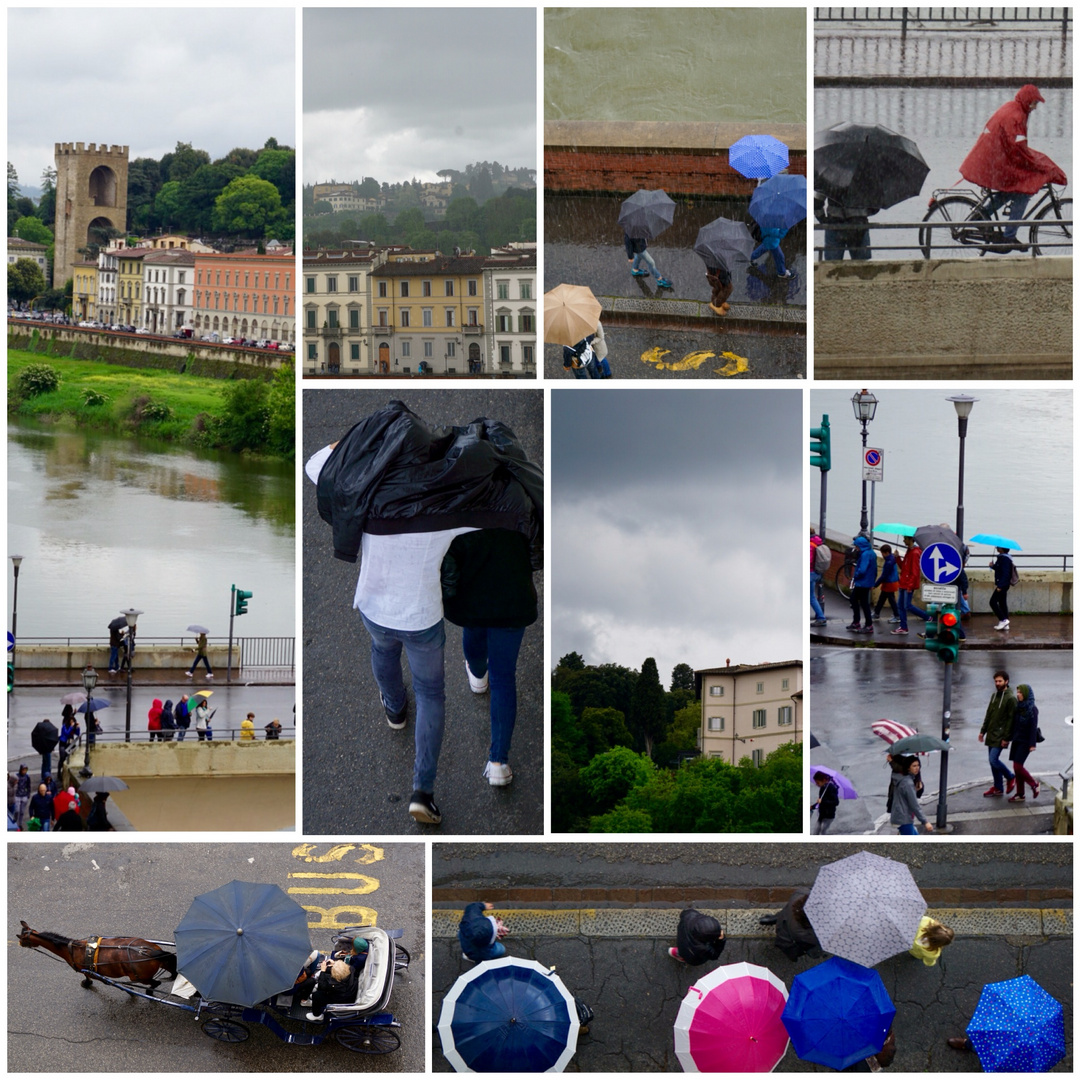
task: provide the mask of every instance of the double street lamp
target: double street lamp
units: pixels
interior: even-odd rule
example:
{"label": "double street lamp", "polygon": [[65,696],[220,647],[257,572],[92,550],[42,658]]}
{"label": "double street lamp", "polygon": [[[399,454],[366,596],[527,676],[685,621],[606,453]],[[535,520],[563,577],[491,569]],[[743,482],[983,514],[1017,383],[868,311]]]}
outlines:
{"label": "double street lamp", "polygon": [[90,749],[95,740],[94,726],[95,722],[91,705],[92,693],[97,684],[98,675],[93,666],[89,665],[82,671],[82,683],[87,696],[85,718],[86,724],[84,762],[79,774],[82,779],[88,779],[94,775],[90,767]]}
{"label": "double street lamp", "polygon": [[128,629],[126,647],[127,673],[127,689],[125,735],[125,741],[130,743],[131,735],[131,705],[133,660],[135,648],[136,624],[138,616],[144,614],[142,610],[130,608],[120,612],[125,618]]}
{"label": "double street lamp", "polygon": [[[865,389],[853,395],[851,401],[855,416],[861,425],[861,434],[864,462],[867,443],[868,425],[874,418],[879,400],[871,393]],[[860,532],[867,533],[869,523],[867,501],[867,481],[864,476],[862,480],[862,492],[860,522]]]}

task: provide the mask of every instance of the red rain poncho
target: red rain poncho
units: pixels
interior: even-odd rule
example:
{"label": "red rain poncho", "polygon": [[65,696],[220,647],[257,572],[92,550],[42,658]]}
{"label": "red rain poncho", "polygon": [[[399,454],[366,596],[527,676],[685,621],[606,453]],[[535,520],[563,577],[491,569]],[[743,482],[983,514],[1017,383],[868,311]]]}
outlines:
{"label": "red rain poncho", "polygon": [[960,167],[962,177],[971,183],[994,190],[1032,195],[1047,183],[1066,184],[1067,179],[1063,171],[1046,155],[1030,149],[1027,142],[1027,118],[1034,104],[1045,100],[1035,85],[1027,84],[1020,88],[1014,100],[1005,104],[993,114],[975,145]]}

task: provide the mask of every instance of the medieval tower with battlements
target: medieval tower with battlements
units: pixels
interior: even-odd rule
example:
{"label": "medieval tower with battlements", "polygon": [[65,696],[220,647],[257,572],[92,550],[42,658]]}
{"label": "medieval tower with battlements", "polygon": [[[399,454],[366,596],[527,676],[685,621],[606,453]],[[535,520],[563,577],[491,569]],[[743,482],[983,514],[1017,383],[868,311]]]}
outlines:
{"label": "medieval tower with battlements", "polygon": [[84,259],[78,252],[92,242],[104,245],[108,228],[122,234],[126,228],[128,172],[128,146],[80,143],[55,143],[56,185],[55,250],[53,277],[53,288],[62,288],[66,280],[72,277],[74,265]]}

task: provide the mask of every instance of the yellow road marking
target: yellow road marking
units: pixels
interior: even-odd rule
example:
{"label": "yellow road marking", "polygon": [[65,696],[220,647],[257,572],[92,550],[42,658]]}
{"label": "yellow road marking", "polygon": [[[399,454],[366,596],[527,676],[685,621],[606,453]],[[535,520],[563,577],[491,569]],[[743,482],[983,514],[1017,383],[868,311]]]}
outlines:
{"label": "yellow road marking", "polygon": [[375,910],[367,907],[346,905],[327,908],[314,905],[300,905],[310,914],[319,915],[319,921],[313,922],[309,919],[309,929],[342,929],[355,925],[377,925],[377,914]]}
{"label": "yellow road marking", "polygon": [[317,855],[312,853],[317,849],[315,844],[305,843],[294,848],[292,853],[294,857],[301,858],[308,862],[322,862],[340,861],[349,853],[358,850],[363,853],[355,861],[362,864],[371,864],[384,858],[384,850],[371,844],[362,844],[358,847],[353,844],[343,844],[333,845],[325,854]]}
{"label": "yellow road marking", "polygon": [[322,880],[343,879],[362,882],[360,886],[352,888],[340,887],[316,887],[310,886],[288,887],[287,892],[294,895],[298,893],[328,895],[334,894],[347,895],[365,895],[375,891],[381,886],[378,879],[355,873],[335,873],[331,874],[317,873],[289,873],[289,880],[302,879],[315,879]]}
{"label": "yellow road marking", "polygon": [[661,358],[670,353],[670,350],[663,349],[659,346],[653,348],[642,354],[641,358],[643,362],[656,365],[661,370],[667,367]]}
{"label": "yellow road marking", "polygon": [[717,369],[715,373],[725,376],[730,376],[742,373],[748,370],[748,360],[731,352],[725,352],[721,355],[730,361],[722,369]]}

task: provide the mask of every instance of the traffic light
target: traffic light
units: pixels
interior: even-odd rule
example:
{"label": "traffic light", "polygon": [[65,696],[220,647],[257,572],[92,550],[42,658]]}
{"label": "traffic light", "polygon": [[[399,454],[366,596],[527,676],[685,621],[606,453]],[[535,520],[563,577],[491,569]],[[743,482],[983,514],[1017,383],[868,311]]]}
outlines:
{"label": "traffic light", "polygon": [[927,605],[927,618],[924,635],[925,639],[924,646],[928,651],[937,653],[940,647],[939,636],[939,617],[940,609],[938,605]]}
{"label": "traffic light", "polygon": [[953,663],[957,660],[960,646],[960,615],[957,609],[951,606],[946,606],[941,611],[938,618],[937,643],[937,654],[939,659],[946,663]]}
{"label": "traffic light", "polygon": [[810,429],[811,444],[810,445],[811,455],[810,463],[812,467],[817,467],[824,471],[829,471],[831,467],[831,444],[830,427],[828,415],[824,414],[821,427]]}
{"label": "traffic light", "polygon": [[239,589],[235,589],[235,603],[234,614],[238,616],[247,613],[247,601],[253,596],[252,592]]}
{"label": "traffic light", "polygon": [[10,694],[13,690],[15,682],[15,668],[13,662],[9,661],[7,664],[7,693]]}

